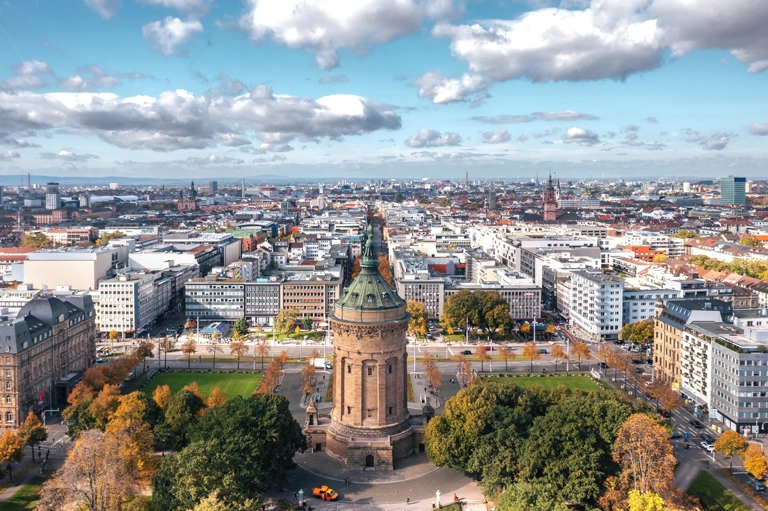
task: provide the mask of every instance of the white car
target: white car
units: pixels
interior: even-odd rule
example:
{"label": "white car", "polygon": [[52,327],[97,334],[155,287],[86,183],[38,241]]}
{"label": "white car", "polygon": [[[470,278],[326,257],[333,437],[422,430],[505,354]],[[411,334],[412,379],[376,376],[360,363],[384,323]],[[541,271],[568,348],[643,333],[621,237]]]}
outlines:
{"label": "white car", "polygon": [[706,442],[701,442],[700,444],[702,448],[706,451],[710,453],[713,452],[714,448],[713,445],[710,444]]}

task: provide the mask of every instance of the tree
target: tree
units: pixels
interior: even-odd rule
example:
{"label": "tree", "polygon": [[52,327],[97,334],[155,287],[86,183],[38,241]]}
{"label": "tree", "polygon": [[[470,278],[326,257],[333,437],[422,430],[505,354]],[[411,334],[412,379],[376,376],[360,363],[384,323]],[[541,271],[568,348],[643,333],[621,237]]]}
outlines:
{"label": "tree", "polygon": [[672,491],[674,480],[674,471],[675,461],[667,430],[645,414],[638,413],[628,417],[617,433],[612,458],[621,466],[622,470],[619,480],[622,494],[628,495],[629,490],[633,489],[642,493],[653,492],[664,497]]}
{"label": "tree", "polygon": [[191,391],[183,389],[172,396],[168,404],[165,408],[165,421],[154,429],[157,435],[170,445],[174,449],[178,451],[185,447],[189,442],[188,428],[192,425],[197,423],[200,416],[200,412],[205,408],[205,402],[200,397]]}
{"label": "tree", "polygon": [[[216,354],[219,353],[223,353],[224,349],[220,345],[216,344],[217,339],[214,337],[211,344],[210,343],[207,347],[208,352],[213,354],[213,363],[212,368],[216,369],[215,368]],[[215,332],[213,335],[216,336]]]}
{"label": "tree", "polygon": [[686,229],[679,229],[676,234],[675,234],[670,237],[685,239],[697,238],[698,236],[699,235],[694,232]]}
{"label": "tree", "polygon": [[161,511],[190,509],[216,489],[229,505],[248,499],[259,500],[262,493],[286,477],[288,470],[295,468],[293,458],[296,452],[306,449],[307,443],[299,425],[290,412],[287,399],[278,395],[260,394],[244,398],[238,396],[210,410],[190,431],[191,444],[177,455],[166,458],[152,483],[154,509]]}
{"label": "tree", "polygon": [[111,416],[119,406],[121,393],[119,388],[115,385],[107,384],[103,388],[90,404],[88,411],[93,420],[93,427],[102,431],[104,431]]}
{"label": "tree", "polygon": [[513,384],[486,381],[461,389],[458,394],[446,402],[443,413],[429,421],[425,429],[424,442],[429,459],[438,466],[445,466],[475,474],[489,493],[493,493],[499,488],[514,481],[518,472],[521,448],[535,417],[542,415],[548,404],[546,393],[539,385],[525,389]]}
{"label": "tree", "polygon": [[623,340],[632,342],[638,344],[644,344],[653,342],[654,336],[654,318],[651,317],[638,322],[628,324],[623,327],[620,333],[620,338]]}
{"label": "tree", "polygon": [[536,346],[534,342],[530,342],[525,344],[523,351],[523,356],[530,360],[530,370],[532,373],[532,365],[534,360],[539,360],[542,358],[539,350]]}
{"label": "tree", "polygon": [[96,241],[96,246],[102,246],[108,244],[110,240],[120,239],[126,236],[122,231],[114,231],[112,232],[108,232],[100,233],[100,237]]}
{"label": "tree", "polygon": [[501,359],[505,361],[505,371],[508,371],[508,361],[510,358],[514,360],[515,356],[512,351],[508,346],[501,346],[499,349],[499,355]]}
{"label": "tree", "polygon": [[746,439],[733,430],[727,430],[718,438],[713,447],[716,452],[723,455],[730,460],[730,470],[732,473],[732,460],[733,456],[741,456],[746,450],[748,443]]}
{"label": "tree", "polygon": [[435,358],[432,354],[428,353],[422,358],[422,364],[424,368],[424,372],[435,394],[439,394],[442,386],[442,375],[436,363]]}
{"label": "tree", "polygon": [[147,481],[149,477],[157,468],[158,464],[153,447],[154,439],[151,426],[147,420],[152,414],[148,407],[158,408],[156,404],[139,391],[135,391],[120,398],[119,406],[113,414],[106,428],[106,432],[119,439],[118,444],[123,462],[128,464],[131,473],[137,481]]}
{"label": "tree", "polygon": [[230,342],[230,354],[237,356],[237,368],[239,371],[240,358],[248,353],[249,348],[244,341],[240,340]]}
{"label": "tree", "polygon": [[306,317],[301,320],[301,327],[306,331],[310,331],[313,329],[314,323],[311,317]]}
{"label": "tree", "polygon": [[141,340],[136,351],[134,352],[138,359],[143,362],[143,373],[147,372],[146,371],[146,358],[152,358],[154,354],[154,345],[151,341],[145,340]]}
{"label": "tree", "polygon": [[350,277],[350,280],[354,280],[359,274],[362,270],[361,264],[360,264],[362,256],[363,255],[359,255],[357,256],[356,256],[353,262],[352,269]]}
{"label": "tree", "polygon": [[156,387],[153,393],[153,399],[159,407],[163,409],[167,406],[169,402],[171,397],[171,393],[169,385],[160,385]]}
{"label": "tree", "polygon": [[552,347],[551,356],[555,361],[556,367],[556,373],[559,360],[568,358],[567,354],[561,345],[556,344]]}
{"label": "tree", "polygon": [[22,460],[23,456],[23,450],[25,446],[25,441],[10,429],[5,429],[0,439],[0,465],[5,465],[11,462],[18,462]]}
{"label": "tree", "polygon": [[482,345],[478,345],[475,351],[475,356],[480,360],[481,364],[481,372],[484,372],[484,361],[491,360],[491,357],[486,349],[486,347]]}
{"label": "tree", "polygon": [[526,339],[531,330],[531,326],[528,322],[524,322],[520,327],[520,331],[523,335]]}
{"label": "tree", "polygon": [[33,233],[27,234],[23,237],[21,241],[20,246],[26,248],[45,248],[51,246],[51,240],[42,232]]}
{"label": "tree", "polygon": [[604,342],[599,345],[596,354],[598,359],[602,361],[605,365],[609,365],[609,361],[611,361],[615,355],[614,351],[611,349],[610,344]]}
{"label": "tree", "polygon": [[448,298],[445,302],[440,323],[443,328],[465,328],[468,323],[474,325],[474,323],[470,317],[479,307],[479,303],[477,299],[477,295],[469,290],[461,290]]}
{"label": "tree", "polygon": [[62,509],[79,509],[84,508],[90,511],[102,511],[120,509],[124,502],[131,499],[138,492],[137,481],[130,464],[122,455],[120,447],[120,439],[114,435],[96,430],[88,430],[78,439],[62,467],[56,473],[55,477],[44,484],[41,493],[41,509],[56,511]]}
{"label": "tree", "polygon": [[234,333],[240,337],[245,336],[249,333],[249,327],[247,321],[242,317],[235,321],[233,328]]}
{"label": "tree", "polygon": [[182,350],[181,350],[183,354],[187,355],[188,359],[188,368],[192,367],[191,366],[191,357],[197,350],[197,344],[195,340],[191,338],[187,340],[182,344]]}
{"label": "tree", "polygon": [[426,335],[428,328],[428,315],[425,304],[421,302],[410,300],[408,300],[406,306],[406,311],[411,314],[411,317],[408,324],[408,332],[418,338],[422,338]]}
{"label": "tree", "polygon": [[553,485],[558,489],[556,493],[562,500],[571,502],[580,508],[593,508],[602,492],[605,478],[619,474],[619,465],[612,459],[612,450],[617,431],[632,412],[632,406],[616,394],[598,393],[576,393],[568,396],[560,402],[549,406],[543,416],[536,418],[520,454],[520,480]]}
{"label": "tree", "polygon": [[498,500],[497,509],[500,511],[568,511],[571,509],[562,499],[558,497],[556,488],[560,485],[552,485],[543,483],[524,481],[519,481],[508,487],[501,495]]}
{"label": "tree", "polygon": [[571,356],[576,355],[579,359],[579,371],[581,371],[581,359],[589,360],[592,356],[592,353],[586,343],[581,341],[574,341],[571,347]]}
{"label": "tree", "polygon": [[30,411],[23,423],[19,426],[18,434],[24,443],[26,445],[31,447],[32,455],[32,460],[34,463],[34,447],[44,442],[48,437],[48,431],[41,423],[36,414]]}
{"label": "tree", "polygon": [[159,348],[165,355],[166,363],[167,361],[167,356],[168,352],[173,351],[175,348],[176,343],[176,339],[172,337],[165,337],[159,341]]}
{"label": "tree", "polygon": [[758,240],[752,236],[744,236],[739,240],[739,244],[745,246],[753,248],[759,248],[763,246],[762,242]]}
{"label": "tree", "polygon": [[184,328],[189,329],[195,328],[197,326],[197,322],[194,320],[190,318],[185,322],[184,327]]}
{"label": "tree", "polygon": [[111,341],[117,340],[120,334],[117,331],[113,329],[112,331],[111,329],[108,335],[108,336]]}
{"label": "tree", "polygon": [[755,444],[749,444],[742,455],[744,470],[759,480],[768,467],[768,461],[763,452],[762,446]]}
{"label": "tree", "polygon": [[304,394],[308,396],[312,391],[314,387],[315,368],[309,359],[306,364],[302,368],[300,375],[301,375],[302,384],[300,389]]}
{"label": "tree", "polygon": [[652,260],[653,263],[662,263],[668,260],[668,256],[666,254],[660,253],[654,256]]}
{"label": "tree", "polygon": [[262,373],[264,370],[264,358],[269,355],[270,351],[270,347],[267,343],[266,339],[264,339],[256,346],[255,350],[255,354],[258,354],[261,358],[261,367]]}
{"label": "tree", "polygon": [[636,490],[630,490],[627,502],[629,511],[669,511],[669,508],[666,508],[664,504],[664,500],[658,495],[652,492],[641,493]]}
{"label": "tree", "polygon": [[393,278],[391,274],[389,258],[383,254],[379,254],[379,262],[378,271],[390,285],[394,288],[395,286]]}
{"label": "tree", "polygon": [[451,206],[451,202],[450,199],[446,198],[441,198],[438,202],[438,206],[441,207],[447,207]]}
{"label": "tree", "polygon": [[214,407],[225,403],[227,399],[227,395],[223,390],[218,387],[215,387],[208,398],[207,405],[209,409]]}
{"label": "tree", "polygon": [[490,333],[497,331],[502,335],[504,335],[511,329],[513,322],[509,309],[509,305],[505,303],[497,305],[490,310],[485,316],[488,328]]}
{"label": "tree", "polygon": [[279,311],[275,319],[274,327],[278,333],[288,334],[294,331],[298,325],[299,311],[295,308],[286,308]]}

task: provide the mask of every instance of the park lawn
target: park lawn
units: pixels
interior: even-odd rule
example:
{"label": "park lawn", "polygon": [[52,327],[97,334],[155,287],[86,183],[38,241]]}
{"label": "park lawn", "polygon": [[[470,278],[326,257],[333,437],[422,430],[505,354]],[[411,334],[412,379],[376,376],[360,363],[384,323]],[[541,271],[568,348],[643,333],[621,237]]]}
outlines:
{"label": "park lawn", "polygon": [[705,510],[710,511],[747,511],[750,509],[737,498],[710,474],[705,471],[700,471],[696,478],[688,489],[687,493],[692,496],[700,499]]}
{"label": "park lawn", "polygon": [[6,501],[0,504],[0,511],[14,511],[31,510],[35,509],[38,503],[38,495],[44,480],[41,476],[34,476]]}
{"label": "park lawn", "polygon": [[495,376],[483,378],[486,381],[510,382],[522,387],[527,387],[536,384],[541,385],[545,390],[549,390],[560,385],[564,385],[573,390],[596,391],[602,390],[589,376],[547,376],[538,377],[511,377]]}
{"label": "park lawn", "polygon": [[168,385],[173,395],[191,382],[196,382],[201,393],[208,396],[214,388],[218,387],[225,392],[228,398],[238,395],[247,397],[255,391],[262,378],[262,374],[245,374],[239,373],[235,374],[223,373],[162,373],[157,375],[142,391],[151,396],[159,385]]}

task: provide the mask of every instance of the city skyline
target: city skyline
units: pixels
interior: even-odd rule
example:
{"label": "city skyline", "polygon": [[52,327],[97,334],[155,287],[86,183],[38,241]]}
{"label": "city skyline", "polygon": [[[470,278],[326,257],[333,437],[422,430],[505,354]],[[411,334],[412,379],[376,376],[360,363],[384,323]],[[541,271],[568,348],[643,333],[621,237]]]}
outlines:
{"label": "city skyline", "polygon": [[768,6],[740,0],[723,7],[675,0],[462,2],[455,0],[362,0],[356,3],[259,0],[224,3],[201,0],[95,0],[62,3],[42,0],[0,7],[0,112],[0,175],[155,177],[200,179],[266,175],[292,178],[462,178],[468,170],[474,179],[523,179],[552,170],[562,177],[617,178],[762,176],[767,164],[768,108],[760,93],[768,87],[768,38],[762,28],[768,20]]}

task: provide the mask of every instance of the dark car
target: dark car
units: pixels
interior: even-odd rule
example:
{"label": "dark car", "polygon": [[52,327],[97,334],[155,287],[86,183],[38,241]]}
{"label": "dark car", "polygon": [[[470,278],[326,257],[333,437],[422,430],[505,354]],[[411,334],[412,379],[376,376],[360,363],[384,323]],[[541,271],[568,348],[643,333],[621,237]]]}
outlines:
{"label": "dark car", "polygon": [[763,482],[752,479],[751,479],[746,483],[757,492],[761,492],[766,490],[766,486]]}
{"label": "dark car", "polygon": [[472,351],[470,350],[465,350],[461,353],[464,355],[471,355],[472,353]]}
{"label": "dark car", "polygon": [[682,434],[678,432],[673,432],[670,437],[672,439],[677,439],[682,437]]}
{"label": "dark car", "polygon": [[689,422],[691,426],[695,427],[693,428],[699,429],[703,428],[703,427],[702,423],[697,420],[690,420]]}
{"label": "dark car", "polygon": [[640,367],[636,367],[638,368],[635,368],[635,372],[638,373],[643,373],[644,371],[644,369]]}
{"label": "dark car", "polygon": [[607,369],[609,366],[604,362],[600,362],[600,367],[603,369]]}
{"label": "dark car", "polygon": [[540,349],[539,352],[541,354],[546,354],[549,352],[545,349]]}
{"label": "dark car", "polygon": [[708,443],[713,444],[715,443],[716,439],[712,436],[706,433],[702,433],[701,436],[702,439]]}

